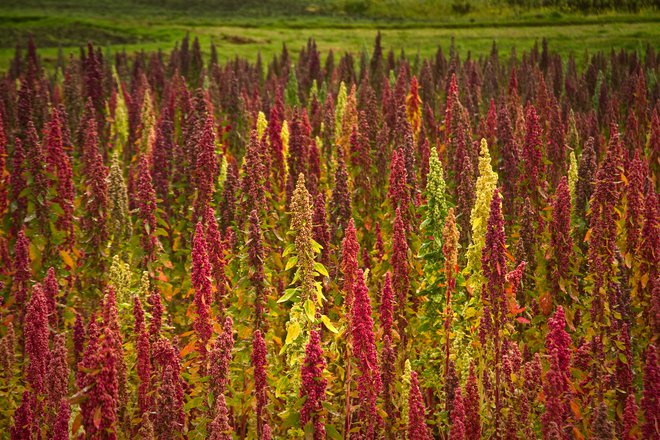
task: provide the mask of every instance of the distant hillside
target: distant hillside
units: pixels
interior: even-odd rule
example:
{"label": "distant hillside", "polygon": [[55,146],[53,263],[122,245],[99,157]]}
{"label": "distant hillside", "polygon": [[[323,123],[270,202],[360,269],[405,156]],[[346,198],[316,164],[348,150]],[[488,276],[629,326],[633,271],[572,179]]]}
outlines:
{"label": "distant hillside", "polygon": [[425,21],[436,20],[446,21],[452,17],[480,14],[513,16],[539,10],[544,12],[553,11],[564,13],[601,13],[606,11],[637,12],[644,9],[658,9],[660,2],[656,0],[577,0],[573,1],[559,0],[319,0],[313,1],[301,0],[109,0],[5,0],[0,7],[9,9],[26,10],[33,9],[65,11],[87,14],[111,15],[125,13],[164,16],[193,16],[216,17],[231,14],[247,17],[318,16],[338,16],[348,18],[387,20],[408,19]]}

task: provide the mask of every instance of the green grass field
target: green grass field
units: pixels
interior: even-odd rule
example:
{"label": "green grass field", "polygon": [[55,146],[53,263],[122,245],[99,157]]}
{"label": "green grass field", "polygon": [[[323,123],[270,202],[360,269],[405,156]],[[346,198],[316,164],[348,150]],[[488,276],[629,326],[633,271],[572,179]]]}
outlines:
{"label": "green grass field", "polygon": [[494,40],[504,55],[514,47],[520,51],[529,49],[536,41],[547,38],[552,49],[564,54],[573,53],[580,59],[585,52],[623,48],[643,50],[647,44],[660,48],[660,13],[654,11],[626,14],[613,12],[595,15],[586,15],[539,8],[526,11],[484,5],[473,12],[461,15],[452,14],[446,7],[447,2],[402,0],[368,3],[373,10],[350,15],[343,9],[334,8],[338,3],[334,0],[317,5],[296,1],[284,5],[282,1],[273,1],[269,10],[248,0],[242,8],[231,9],[221,1],[217,9],[192,0],[190,8],[182,9],[177,1],[172,5],[166,0],[158,7],[146,2],[135,5],[124,0],[101,2],[97,0],[65,1],[9,0],[0,4],[0,69],[5,69],[13,56],[15,44],[33,35],[47,64],[55,60],[60,46],[67,55],[89,40],[113,50],[139,51],[144,50],[169,49],[187,33],[199,37],[203,50],[208,51],[211,41],[215,42],[221,59],[238,56],[253,58],[259,53],[267,60],[286,43],[295,52],[312,36],[322,51],[332,49],[337,52],[371,50],[377,29],[382,31],[384,48],[428,55],[436,50],[438,45],[448,48],[451,37],[455,37],[457,49],[465,56],[469,50],[475,55],[486,53]]}

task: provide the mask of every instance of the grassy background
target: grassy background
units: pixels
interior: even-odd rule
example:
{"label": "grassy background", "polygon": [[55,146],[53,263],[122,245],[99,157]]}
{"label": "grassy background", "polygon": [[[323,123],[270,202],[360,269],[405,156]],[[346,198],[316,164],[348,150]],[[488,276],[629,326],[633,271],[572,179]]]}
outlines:
{"label": "grassy background", "polygon": [[469,0],[473,12],[457,15],[446,0],[326,0],[315,3],[301,0],[285,1],[181,0],[79,0],[75,1],[3,0],[0,5],[0,69],[7,69],[17,41],[25,42],[33,34],[45,63],[54,62],[60,46],[67,55],[89,40],[112,49],[129,51],[169,49],[187,33],[199,37],[203,50],[208,51],[211,41],[215,42],[221,60],[239,55],[254,58],[259,52],[267,60],[286,43],[295,54],[310,36],[315,38],[320,50],[350,51],[371,50],[377,30],[382,30],[384,47],[428,56],[440,45],[447,49],[451,37],[455,37],[457,49],[464,55],[469,49],[475,56],[489,51],[494,39],[505,55],[515,46],[519,51],[527,49],[542,38],[547,38],[551,48],[563,54],[572,53],[580,56],[585,52],[623,48],[641,50],[648,44],[660,48],[660,12],[650,9],[636,14],[609,12],[593,15],[582,15],[570,11],[544,8],[518,9],[485,0]]}

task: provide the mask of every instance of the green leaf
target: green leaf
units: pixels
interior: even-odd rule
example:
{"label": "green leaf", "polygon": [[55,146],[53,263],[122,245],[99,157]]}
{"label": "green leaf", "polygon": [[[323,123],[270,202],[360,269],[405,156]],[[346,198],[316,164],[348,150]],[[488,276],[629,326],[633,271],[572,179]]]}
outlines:
{"label": "green leaf", "polygon": [[286,418],[284,422],[283,427],[296,427],[300,425],[300,412],[296,411],[292,411]]}
{"label": "green leaf", "polygon": [[338,332],[337,328],[333,325],[330,319],[325,315],[321,315],[321,319],[326,328],[333,333],[337,334]]}
{"label": "green leaf", "polygon": [[316,308],[314,302],[309,299],[307,299],[304,304],[304,309],[307,316],[310,321],[313,322],[315,321]]}
{"label": "green leaf", "polygon": [[284,397],[289,387],[289,381],[287,377],[286,376],[282,376],[278,382],[275,388],[275,397],[278,398]]}
{"label": "green leaf", "polygon": [[298,268],[295,272],[292,280],[290,283],[290,285],[294,285],[299,280],[300,276],[300,268]]}
{"label": "green leaf", "polygon": [[289,254],[294,250],[295,250],[295,245],[294,243],[290,243],[284,250],[282,254],[282,257],[286,257]]}
{"label": "green leaf", "polygon": [[312,239],[311,241],[312,247],[315,253],[320,253],[323,248],[319,243]]}
{"label": "green leaf", "polygon": [[294,267],[297,263],[298,261],[298,257],[296,256],[291,256],[293,257],[289,258],[286,264],[285,271],[287,271]]}
{"label": "green leaf", "polygon": [[291,299],[297,291],[299,289],[295,288],[289,288],[291,289],[286,289],[284,293],[277,301],[277,303],[282,303],[287,301]]}
{"label": "green leaf", "polygon": [[195,408],[197,408],[204,403],[204,399],[200,396],[199,396],[190,400],[185,404],[184,408],[185,410],[189,410]]}
{"label": "green leaf", "polygon": [[51,203],[49,206],[51,210],[59,216],[63,216],[64,214],[64,212],[60,205],[57,203]]}
{"label": "green leaf", "polygon": [[320,274],[324,276],[329,277],[329,274],[327,270],[323,264],[319,262],[315,262],[314,265],[314,270]]}

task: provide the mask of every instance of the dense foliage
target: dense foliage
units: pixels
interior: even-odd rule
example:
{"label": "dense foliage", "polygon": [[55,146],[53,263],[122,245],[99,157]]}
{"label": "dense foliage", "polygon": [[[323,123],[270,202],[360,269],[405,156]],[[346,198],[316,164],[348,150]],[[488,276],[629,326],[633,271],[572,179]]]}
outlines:
{"label": "dense foliage", "polygon": [[372,54],[320,54],[312,39],[294,59],[286,47],[272,61],[239,59],[219,65],[214,47],[207,63],[197,42],[185,41],[170,53],[109,54],[90,44],[53,73],[44,70],[32,41],[0,79],[0,431],[13,439],[339,438],[478,439],[659,439],[660,377],[657,347],[660,331],[659,208],[657,171],[660,166],[660,59],[650,45],[644,54],[623,52],[562,59],[545,45],[504,59],[494,45],[489,57],[463,58],[452,47],[428,60],[384,52],[378,37]]}

